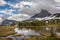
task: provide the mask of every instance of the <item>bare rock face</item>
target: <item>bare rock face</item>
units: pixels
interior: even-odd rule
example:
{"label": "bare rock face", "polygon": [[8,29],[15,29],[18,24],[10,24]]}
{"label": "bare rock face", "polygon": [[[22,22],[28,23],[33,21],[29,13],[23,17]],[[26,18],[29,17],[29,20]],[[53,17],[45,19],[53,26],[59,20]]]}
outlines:
{"label": "bare rock face", "polygon": [[55,16],[56,17],[60,17],[60,13],[54,13],[56,14],[52,14],[51,17]]}
{"label": "bare rock face", "polygon": [[46,10],[44,10],[42,9],[40,13],[36,14],[30,18],[45,18],[43,17],[49,16],[52,14]]}

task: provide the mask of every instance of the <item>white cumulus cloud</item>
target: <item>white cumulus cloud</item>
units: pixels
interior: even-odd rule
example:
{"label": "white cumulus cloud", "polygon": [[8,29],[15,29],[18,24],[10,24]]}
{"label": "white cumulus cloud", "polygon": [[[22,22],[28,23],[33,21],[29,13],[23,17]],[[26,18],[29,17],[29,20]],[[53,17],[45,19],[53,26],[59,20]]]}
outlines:
{"label": "white cumulus cloud", "polygon": [[[60,6],[60,5],[59,2],[60,4],[59,0],[30,0],[30,2],[29,2],[25,0],[21,1],[21,2],[16,4],[8,3],[8,5],[12,6],[14,8],[19,8],[19,13],[15,15],[14,13],[13,15],[12,13],[13,13],[12,10],[0,11],[1,12],[3,12],[11,15],[11,14],[12,14],[12,15],[13,16],[7,17],[12,20],[12,19],[15,20],[20,21],[29,19],[30,17],[40,12],[42,8],[43,9],[47,10],[51,13],[60,13],[60,7],[56,7],[58,6],[56,5]],[[29,5],[31,7],[29,8],[25,8],[25,5]],[[58,5],[58,4],[59,4],[59,5]]]}
{"label": "white cumulus cloud", "polygon": [[30,16],[26,14],[20,13],[22,14],[15,14],[7,18],[7,19],[12,20],[20,21],[27,20],[31,17]]}
{"label": "white cumulus cloud", "polygon": [[60,0],[55,0],[55,2],[60,3]]}
{"label": "white cumulus cloud", "polygon": [[3,5],[7,4],[4,0],[0,0],[0,6],[4,6]]}
{"label": "white cumulus cloud", "polygon": [[9,14],[7,15],[12,15],[14,13],[12,12],[16,10],[11,9],[7,9],[5,10],[0,10],[0,13]]}

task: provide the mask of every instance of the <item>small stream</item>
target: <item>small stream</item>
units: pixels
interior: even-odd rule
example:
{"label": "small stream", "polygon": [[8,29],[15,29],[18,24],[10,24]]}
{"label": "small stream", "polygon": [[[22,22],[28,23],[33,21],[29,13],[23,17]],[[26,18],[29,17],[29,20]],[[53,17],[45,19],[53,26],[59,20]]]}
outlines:
{"label": "small stream", "polygon": [[10,38],[14,40],[22,40],[22,38],[20,37],[0,37],[1,38]]}
{"label": "small stream", "polygon": [[4,37],[0,37],[1,38],[10,38],[14,40],[22,40],[23,38],[32,37],[30,36],[19,36],[17,37],[13,35],[9,35],[11,36]]}
{"label": "small stream", "polygon": [[25,37],[19,36],[21,37],[10,37],[11,39],[16,40],[21,40]]}

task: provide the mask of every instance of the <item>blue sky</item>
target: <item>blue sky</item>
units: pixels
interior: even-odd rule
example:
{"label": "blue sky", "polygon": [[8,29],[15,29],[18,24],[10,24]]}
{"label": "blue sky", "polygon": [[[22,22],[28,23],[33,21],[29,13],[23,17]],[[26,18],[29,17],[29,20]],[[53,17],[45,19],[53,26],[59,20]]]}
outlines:
{"label": "blue sky", "polygon": [[[14,8],[11,6],[7,4],[6,4],[2,6],[0,6],[0,10],[7,10],[5,9],[11,10],[9,9],[16,10],[12,12],[15,14],[17,14],[18,10],[18,8]],[[9,2],[15,4],[16,4],[15,0],[4,0],[8,3]],[[0,12],[0,14],[8,16],[12,16],[11,15],[3,13]]]}
{"label": "blue sky", "polygon": [[[15,14],[18,14],[20,11],[19,12],[20,8],[15,8],[9,5],[8,3],[10,3],[14,5],[16,5],[16,4],[21,2],[22,1],[24,0],[4,0],[7,4],[1,6],[0,4],[0,10],[6,10],[6,9],[10,10],[11,9],[16,11],[12,11],[14,15]],[[8,16],[12,16],[11,15],[3,13],[0,12],[0,14],[2,14],[3,16],[3,14]],[[30,8],[30,6],[28,5],[23,6],[26,8]],[[27,0],[25,1],[29,1],[31,0]]]}
{"label": "blue sky", "polygon": [[[15,17],[16,20],[20,20],[21,19],[22,20],[28,19],[32,16],[40,12],[41,10],[42,9],[47,10],[51,13],[53,13],[51,14],[59,12],[60,14],[60,0],[0,0],[0,18],[2,14],[2,17],[6,17],[5,16],[9,18],[14,19]],[[24,19],[24,18],[25,18],[26,19]]]}

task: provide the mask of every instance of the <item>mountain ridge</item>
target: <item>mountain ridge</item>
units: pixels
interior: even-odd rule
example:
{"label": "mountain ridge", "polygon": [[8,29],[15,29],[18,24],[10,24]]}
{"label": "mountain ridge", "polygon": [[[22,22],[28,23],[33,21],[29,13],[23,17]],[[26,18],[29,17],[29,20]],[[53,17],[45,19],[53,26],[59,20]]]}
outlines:
{"label": "mountain ridge", "polygon": [[30,18],[45,18],[43,17],[49,16],[52,14],[46,10],[44,10],[42,9],[40,13],[36,14]]}

